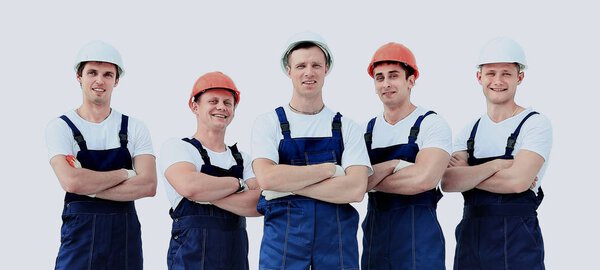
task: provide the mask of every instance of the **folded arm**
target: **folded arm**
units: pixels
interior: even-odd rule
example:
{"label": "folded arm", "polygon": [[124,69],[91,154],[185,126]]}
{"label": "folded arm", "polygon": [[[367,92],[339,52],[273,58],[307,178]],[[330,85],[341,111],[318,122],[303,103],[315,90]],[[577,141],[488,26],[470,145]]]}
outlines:
{"label": "folded arm", "polygon": [[331,163],[325,163],[313,165],[297,166],[281,164],[277,164],[270,159],[262,158],[258,158],[253,161],[252,165],[258,182],[261,188],[265,190],[269,190],[281,192],[292,192],[322,181],[334,175],[335,171],[335,164]]}
{"label": "folded arm", "polygon": [[441,185],[443,191],[450,192],[462,192],[472,189],[501,170],[510,167],[514,161],[510,160],[496,159],[479,165],[469,166],[467,162],[468,156],[467,151],[460,151],[453,154],[449,164],[443,175]]}
{"label": "folded arm", "polygon": [[136,175],[117,185],[97,193],[95,197],[117,201],[131,201],[146,197],[152,197],[156,194],[157,180],[155,158],[153,155],[147,154],[144,154],[133,157],[133,165]]}
{"label": "folded arm", "polygon": [[128,174],[126,169],[121,169],[110,171],[106,171],[102,172],[90,170],[85,168],[75,168],[69,165],[65,155],[57,155],[51,158],[50,163],[57,177],[62,188],[67,192],[82,195],[88,195],[97,193],[115,186],[128,179]]}
{"label": "folded arm", "polygon": [[346,175],[345,176],[331,177],[318,183],[306,187],[298,190],[292,191],[296,194],[332,203],[343,203],[360,202],[364,197],[367,185],[368,169],[366,166],[358,165],[348,167],[345,171]]}

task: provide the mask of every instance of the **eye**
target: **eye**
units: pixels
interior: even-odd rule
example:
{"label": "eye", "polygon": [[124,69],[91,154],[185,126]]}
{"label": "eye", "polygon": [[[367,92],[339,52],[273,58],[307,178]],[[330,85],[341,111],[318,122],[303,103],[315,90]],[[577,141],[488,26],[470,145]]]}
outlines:
{"label": "eye", "polygon": [[378,82],[382,82],[384,79],[384,77],[380,75],[376,75],[378,76],[375,76],[375,80]]}
{"label": "eye", "polygon": [[512,74],[507,72],[506,72],[502,74],[503,76],[507,77],[512,76]]}
{"label": "eye", "polygon": [[219,102],[217,100],[213,99],[214,100],[209,100],[209,103],[212,104],[216,104]]}
{"label": "eye", "polygon": [[392,75],[391,73],[389,77],[393,79],[394,79],[398,78],[398,74],[396,73],[392,73]]}
{"label": "eye", "polygon": [[317,69],[322,67],[322,65],[320,64],[313,64],[313,68],[316,68]]}
{"label": "eye", "polygon": [[88,70],[87,74],[90,75],[95,76],[96,75],[96,71],[94,70]]}
{"label": "eye", "polygon": [[297,69],[301,69],[305,68],[305,65],[304,64],[300,64],[296,66]]}
{"label": "eye", "polygon": [[112,78],[114,76],[113,73],[106,73],[104,76],[108,78]]}

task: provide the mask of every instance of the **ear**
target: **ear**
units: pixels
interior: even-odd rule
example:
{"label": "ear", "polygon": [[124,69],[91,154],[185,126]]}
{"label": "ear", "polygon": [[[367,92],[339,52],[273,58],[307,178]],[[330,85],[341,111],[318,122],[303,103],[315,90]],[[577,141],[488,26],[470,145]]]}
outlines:
{"label": "ear", "polygon": [[198,110],[198,106],[197,102],[190,101],[189,106],[189,107],[192,112],[192,113],[196,114],[197,110]]}
{"label": "ear", "polygon": [[287,72],[287,76],[290,77],[291,77],[291,68],[288,64],[286,67]]}
{"label": "ear", "polygon": [[518,84],[519,86],[522,81],[523,81],[524,77],[524,72],[520,72],[518,75]]}
{"label": "ear", "polygon": [[118,83],[119,83],[119,79],[117,79],[116,78],[115,83],[113,87],[117,87]]}
{"label": "ear", "polygon": [[480,85],[482,85],[481,76],[482,76],[481,71],[477,71],[476,76],[477,80]]}
{"label": "ear", "polygon": [[409,77],[407,81],[408,81],[409,90],[412,90],[413,86],[414,88],[415,82],[415,76],[414,74],[410,76]]}

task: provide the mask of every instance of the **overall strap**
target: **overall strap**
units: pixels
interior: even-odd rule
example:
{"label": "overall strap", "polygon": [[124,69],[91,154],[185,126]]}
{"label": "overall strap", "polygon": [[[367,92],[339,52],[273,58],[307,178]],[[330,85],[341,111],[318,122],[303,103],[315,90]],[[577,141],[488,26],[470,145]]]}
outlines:
{"label": "overall strap", "polygon": [[332,124],[332,137],[342,140],[342,134],[341,130],[342,126],[341,117],[343,116],[338,112],[337,112],[333,119]]}
{"label": "overall strap", "polygon": [[505,154],[505,156],[511,156],[515,146],[517,138],[520,132],[521,128],[527,119],[536,114],[540,114],[537,112],[533,111],[528,114],[520,123],[516,129],[509,137],[507,140],[507,144]]}
{"label": "overall strap", "polygon": [[232,155],[236,162],[238,166],[242,166],[243,168],[243,158],[237,147],[237,143],[229,147],[232,153]]}
{"label": "overall strap", "polygon": [[202,146],[200,142],[194,138],[188,139],[190,138],[182,138],[182,140],[187,142],[191,144],[198,150],[205,165],[211,165],[210,159],[207,152]]}
{"label": "overall strap", "polygon": [[81,151],[87,150],[87,145],[85,140],[83,136],[80,131],[67,116],[63,115],[59,117],[66,122],[72,131],[74,139],[77,143]]}
{"label": "overall strap", "polygon": [[119,132],[119,136],[121,147],[125,147],[126,149],[128,142],[128,121],[129,117],[127,115],[123,114],[122,113],[121,128]]}
{"label": "overall strap", "polygon": [[477,120],[471,131],[470,136],[467,142],[467,150],[469,157],[474,157],[473,152],[474,154],[474,150],[475,136],[477,131],[478,125],[481,119],[481,118]]}
{"label": "overall strap", "polygon": [[366,134],[365,132],[364,137],[367,149],[368,150],[370,151],[372,146],[372,135],[374,127],[376,121],[376,117],[374,117],[368,122],[367,127]]}
{"label": "overall strap", "polygon": [[426,117],[431,114],[437,114],[433,111],[428,111],[428,112],[418,117],[414,124],[411,128],[410,133],[408,139],[408,143],[411,144],[415,144],[417,138],[420,131],[420,126],[425,117]]}
{"label": "overall strap", "polygon": [[284,110],[283,107],[279,107],[275,109],[280,123],[281,130],[283,137],[287,140],[291,139],[291,135],[289,122],[288,121]]}

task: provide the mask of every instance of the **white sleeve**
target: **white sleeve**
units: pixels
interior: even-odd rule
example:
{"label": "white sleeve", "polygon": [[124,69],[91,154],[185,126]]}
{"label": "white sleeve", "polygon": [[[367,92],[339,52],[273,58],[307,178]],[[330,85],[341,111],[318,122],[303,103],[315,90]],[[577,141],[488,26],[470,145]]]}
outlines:
{"label": "white sleeve", "polygon": [[373,171],[370,162],[364,139],[364,133],[359,125],[349,119],[342,117],[342,134],[344,142],[344,150],[342,156],[342,167],[345,169],[351,166],[356,165],[360,165],[368,167],[368,176],[372,175]]}
{"label": "white sleeve", "polygon": [[467,150],[467,142],[469,138],[470,134],[471,131],[474,125],[477,120],[475,120],[470,123],[461,130],[455,138],[452,151],[454,152],[465,151]]}
{"label": "white sleeve", "polygon": [[277,132],[281,132],[278,121],[274,121],[273,117],[269,113],[261,115],[257,118],[252,129],[251,140],[251,146],[252,160],[260,158],[266,158],[271,160],[276,163],[279,163],[279,155],[278,151],[279,139]]}
{"label": "white sleeve", "polygon": [[247,180],[255,177],[255,175],[252,168],[252,161],[251,157],[247,154],[243,152],[241,152],[244,162],[243,180]]}
{"label": "white sleeve", "polygon": [[52,159],[55,155],[75,155],[74,150],[74,141],[72,132],[68,125],[61,118],[56,118],[51,121],[48,124],[45,131],[45,136],[48,153],[48,160]]}
{"label": "white sleeve", "polygon": [[548,161],[552,146],[553,139],[551,123],[548,118],[542,115],[535,115],[530,118],[523,126],[519,136],[520,138],[522,135],[522,144],[520,149],[524,149],[535,152],[543,157],[547,161]]}
{"label": "white sleeve", "polygon": [[450,127],[444,119],[437,115],[432,115],[425,118],[422,124],[422,128],[423,127],[418,136],[420,138],[422,138],[422,145],[419,146],[420,149],[431,148],[437,148],[441,149],[445,151],[449,154],[452,154],[452,133]]}
{"label": "white sleeve", "polygon": [[134,137],[132,139],[133,145],[133,149],[132,158],[139,155],[146,154],[154,155],[152,143],[150,133],[146,126],[138,120],[133,120],[135,121],[130,121],[130,126],[134,129],[135,133]]}
{"label": "white sleeve", "polygon": [[[167,169],[172,165],[179,162],[188,162],[197,166],[194,160],[194,154],[187,145],[188,143],[180,139],[173,138],[166,141],[162,146],[160,154],[158,161],[162,174],[164,175]],[[197,167],[196,170],[198,171],[201,169]],[[201,160],[202,164],[200,166],[204,163]],[[197,151],[194,147],[193,149]]]}

